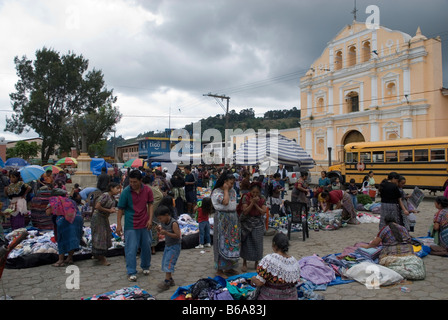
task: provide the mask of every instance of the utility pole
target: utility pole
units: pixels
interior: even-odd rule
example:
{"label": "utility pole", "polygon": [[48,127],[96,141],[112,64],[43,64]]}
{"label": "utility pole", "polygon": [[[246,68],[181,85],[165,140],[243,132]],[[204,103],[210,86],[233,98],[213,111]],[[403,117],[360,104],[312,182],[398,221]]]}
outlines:
{"label": "utility pole", "polygon": [[[233,152],[234,151],[230,152],[228,150],[227,143],[229,139],[228,135],[229,123],[229,103],[230,97],[228,97],[224,95],[220,95],[210,93],[202,95],[204,96],[213,97],[221,107],[222,107],[226,114],[225,133],[224,131],[225,138],[224,151],[225,157],[227,160],[227,154],[232,154]],[[222,104],[221,100],[225,100],[227,101],[227,105],[226,107]],[[233,151],[233,146],[232,149]]]}
{"label": "utility pole", "polygon": [[[222,107],[226,114],[225,116],[226,118],[226,122],[225,129],[228,129],[229,121],[229,103],[230,97],[228,97],[224,95],[220,95],[209,93],[208,94],[204,94],[203,96],[214,97],[218,103]],[[225,108],[224,106],[219,99],[223,100],[227,100],[227,105]]]}

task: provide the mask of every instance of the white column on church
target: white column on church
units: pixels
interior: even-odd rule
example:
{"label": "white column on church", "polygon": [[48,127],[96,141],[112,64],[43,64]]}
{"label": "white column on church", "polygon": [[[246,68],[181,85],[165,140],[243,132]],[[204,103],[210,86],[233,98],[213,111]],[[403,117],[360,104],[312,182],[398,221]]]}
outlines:
{"label": "white column on church", "polygon": [[403,138],[413,138],[413,122],[412,118],[404,118],[403,121]]}
{"label": "white column on church", "polygon": [[377,75],[373,75],[369,78],[371,78],[371,101],[370,108],[374,108],[379,105],[378,96],[378,80]]}
{"label": "white column on church", "polygon": [[305,149],[308,154],[313,155],[312,150],[313,152],[312,141],[312,133],[311,129],[306,129],[306,132]]}
{"label": "white column on church", "polygon": [[370,116],[370,141],[374,142],[375,141],[379,141],[380,139],[380,128],[378,122],[378,117],[376,116]]}
{"label": "white column on church", "polygon": [[332,114],[334,113],[333,98],[333,87],[331,84],[328,89],[328,108],[327,113]]}
{"label": "white column on church", "polygon": [[311,91],[308,91],[307,94],[307,112],[306,114],[310,116],[311,115],[313,114],[312,96],[312,95]]}
{"label": "white column on church", "polygon": [[[403,70],[403,93],[405,95],[403,96],[408,95],[408,100],[412,99],[411,98],[410,95],[411,91],[410,74],[410,69],[409,67],[405,67]],[[406,97],[405,96],[403,101],[406,101]]]}

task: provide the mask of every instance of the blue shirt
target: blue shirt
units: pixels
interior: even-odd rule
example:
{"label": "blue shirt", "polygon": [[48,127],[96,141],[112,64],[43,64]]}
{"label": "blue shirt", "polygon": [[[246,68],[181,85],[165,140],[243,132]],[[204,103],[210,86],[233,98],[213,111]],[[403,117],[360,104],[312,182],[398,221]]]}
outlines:
{"label": "blue shirt", "polygon": [[329,178],[327,177],[323,178],[319,178],[319,186],[323,187],[331,184],[331,182]]}

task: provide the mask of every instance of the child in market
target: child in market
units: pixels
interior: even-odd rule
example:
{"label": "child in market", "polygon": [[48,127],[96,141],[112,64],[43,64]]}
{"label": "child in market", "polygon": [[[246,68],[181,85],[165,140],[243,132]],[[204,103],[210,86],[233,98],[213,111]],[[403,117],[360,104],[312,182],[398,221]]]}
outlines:
{"label": "child in market", "polygon": [[194,248],[199,249],[203,249],[205,245],[205,247],[211,247],[210,230],[210,226],[209,217],[212,212],[213,208],[212,202],[210,197],[205,197],[202,201],[201,206],[196,205],[194,211],[198,211],[199,234],[199,245]]}
{"label": "child in market", "polygon": [[358,202],[357,201],[358,188],[357,188],[355,179],[351,178],[353,179],[350,179],[350,183],[348,187],[348,192],[351,197],[353,204],[356,210]]}
{"label": "child in market", "polygon": [[155,212],[155,215],[161,224],[158,228],[159,233],[165,236],[165,247],[162,262],[162,271],[166,273],[165,280],[158,285],[159,289],[164,291],[175,285],[172,275],[181,250],[181,234],[179,226],[176,220],[172,217],[170,209],[164,205],[159,205]]}

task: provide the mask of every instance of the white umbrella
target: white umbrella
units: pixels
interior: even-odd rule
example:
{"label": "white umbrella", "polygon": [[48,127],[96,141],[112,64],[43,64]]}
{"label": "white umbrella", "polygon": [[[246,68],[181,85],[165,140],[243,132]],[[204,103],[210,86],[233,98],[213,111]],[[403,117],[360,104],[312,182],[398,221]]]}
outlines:
{"label": "white umbrella", "polygon": [[271,160],[267,160],[259,165],[259,170],[261,174],[266,175],[271,175],[275,174],[278,168],[278,163],[275,161]]}
{"label": "white umbrella", "polygon": [[234,159],[237,164],[248,165],[259,164],[269,160],[275,161],[280,164],[289,165],[297,165],[302,169],[312,169],[315,163],[313,159],[308,155],[304,149],[293,140],[289,139],[282,135],[274,135],[269,134],[265,135],[259,135],[246,141],[242,147],[237,150]]}

